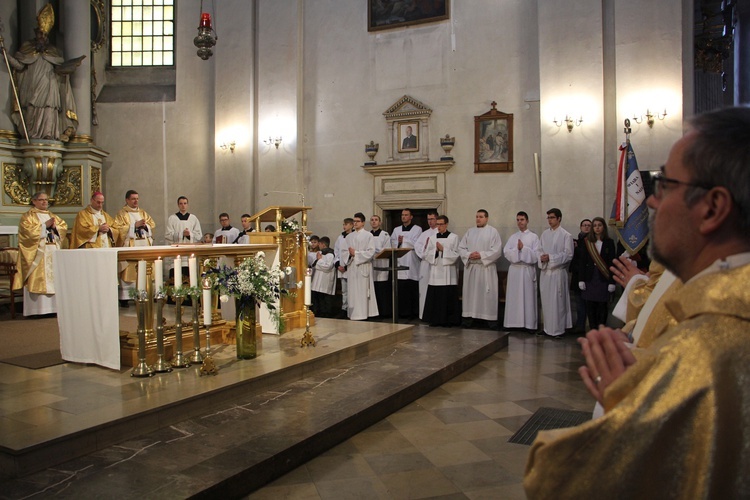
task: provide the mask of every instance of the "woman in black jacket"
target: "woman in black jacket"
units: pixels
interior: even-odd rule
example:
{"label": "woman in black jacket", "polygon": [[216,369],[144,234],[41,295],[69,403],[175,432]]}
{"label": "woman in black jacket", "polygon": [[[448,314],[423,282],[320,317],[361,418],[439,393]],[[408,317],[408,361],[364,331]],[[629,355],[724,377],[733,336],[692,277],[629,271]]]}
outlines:
{"label": "woman in black jacket", "polygon": [[585,246],[580,252],[581,257],[578,261],[578,284],[582,298],[586,304],[586,310],[590,328],[596,328],[600,325],[606,324],[608,313],[608,304],[610,296],[615,290],[615,283],[609,270],[616,255],[615,245],[613,240],[609,237],[606,221],[600,217],[594,217],[592,224],[592,229],[585,240]]}

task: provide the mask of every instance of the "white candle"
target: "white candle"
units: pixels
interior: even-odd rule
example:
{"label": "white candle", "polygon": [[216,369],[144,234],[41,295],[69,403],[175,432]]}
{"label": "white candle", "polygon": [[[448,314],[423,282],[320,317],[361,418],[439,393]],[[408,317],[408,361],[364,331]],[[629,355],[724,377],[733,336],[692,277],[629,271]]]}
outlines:
{"label": "white candle", "polygon": [[189,277],[190,287],[198,287],[197,268],[197,260],[193,254],[188,260],[189,273]]}
{"label": "white candle", "polygon": [[182,269],[181,258],[178,254],[174,261],[174,286],[175,290],[176,290],[182,287]]}
{"label": "white candle", "polygon": [[311,296],[311,277],[308,275],[306,275],[304,281],[305,293],[304,297],[305,305],[309,306],[312,305]]}
{"label": "white candle", "polygon": [[137,276],[137,290],[140,292],[146,290],[146,261],[141,259],[138,263]]}
{"label": "white candle", "polygon": [[154,269],[155,289],[156,293],[163,288],[163,260],[159,257],[154,262]]}
{"label": "white candle", "polygon": [[211,288],[203,288],[203,317],[204,325],[208,326],[211,325],[212,302],[211,297]]}

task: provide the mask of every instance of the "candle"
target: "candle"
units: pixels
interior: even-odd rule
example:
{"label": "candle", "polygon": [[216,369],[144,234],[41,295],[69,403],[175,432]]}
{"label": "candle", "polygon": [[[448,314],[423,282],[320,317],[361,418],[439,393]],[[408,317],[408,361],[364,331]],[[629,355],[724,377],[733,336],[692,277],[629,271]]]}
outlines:
{"label": "candle", "polygon": [[137,276],[137,287],[138,292],[145,291],[146,289],[146,261],[141,259],[138,263]]}
{"label": "candle", "polygon": [[306,274],[304,281],[305,293],[304,297],[305,305],[309,306],[312,305],[311,296],[311,276],[307,275]]}
{"label": "candle", "polygon": [[174,286],[175,290],[176,290],[182,287],[182,269],[181,258],[178,254],[174,261]]}
{"label": "candle", "polygon": [[199,27],[204,28],[211,28],[211,18],[210,13],[201,13],[201,18]]}
{"label": "candle", "polygon": [[212,292],[211,288],[203,288],[203,317],[204,325],[208,326],[211,325],[212,301]]}
{"label": "candle", "polygon": [[157,292],[163,288],[163,262],[159,256],[154,262],[155,291]]}
{"label": "candle", "polygon": [[188,260],[189,273],[189,277],[190,287],[198,287],[197,270],[197,260],[193,254]]}

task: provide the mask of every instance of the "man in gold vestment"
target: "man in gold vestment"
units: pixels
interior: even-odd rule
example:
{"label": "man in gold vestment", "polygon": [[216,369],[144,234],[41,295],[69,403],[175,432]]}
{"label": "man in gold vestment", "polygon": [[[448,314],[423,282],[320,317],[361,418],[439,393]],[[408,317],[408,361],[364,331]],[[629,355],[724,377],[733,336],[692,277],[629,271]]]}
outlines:
{"label": "man in gold vestment", "polygon": [[[121,247],[148,246],[153,245],[153,232],[156,226],[152,218],[143,210],[139,206],[139,194],[133,190],[127,190],[125,198],[126,204],[117,214],[114,221],[113,228],[117,234],[116,245]],[[134,287],[137,276],[136,263],[132,262],[126,264],[121,262],[120,283],[120,306],[128,307],[129,291]]]}
{"label": "man in gold vestment", "polygon": [[89,206],[77,214],[71,239],[71,249],[86,248],[110,248],[115,246],[116,234],[112,228],[114,221],[110,215],[103,211],[104,195],[100,192],[95,192],[91,198]]}
{"label": "man in gold vestment", "polygon": [[55,286],[53,266],[54,252],[61,248],[61,243],[65,238],[67,230],[66,222],[48,210],[49,198],[46,192],[39,192],[34,194],[31,200],[33,208],[21,216],[18,232],[19,252],[19,264],[20,274],[16,274],[16,282],[14,288],[24,288],[24,316],[49,314],[56,313]]}
{"label": "man in gold vestment", "polygon": [[651,345],[634,357],[617,332],[603,327],[589,332],[582,343],[586,365],[579,370],[588,390],[605,406],[605,416],[572,429],[540,432],[530,451],[524,484],[528,496],[534,498],[630,497],[635,498],[750,498],[750,492],[750,386],[750,264],[750,107],[727,109],[693,118],[691,130],[673,146],[662,172],[654,179],[655,189],[647,204],[654,211],[651,242],[654,256],[685,284],[663,298],[663,304],[673,318]]}

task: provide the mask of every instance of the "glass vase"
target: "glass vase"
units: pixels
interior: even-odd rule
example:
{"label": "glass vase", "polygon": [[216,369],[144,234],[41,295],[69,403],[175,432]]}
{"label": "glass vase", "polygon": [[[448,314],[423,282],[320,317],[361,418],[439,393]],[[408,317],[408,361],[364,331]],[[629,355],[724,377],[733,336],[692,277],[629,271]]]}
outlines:
{"label": "glass vase", "polygon": [[237,359],[254,359],[257,355],[256,322],[256,304],[253,297],[249,300],[244,300],[236,299],[236,353]]}

